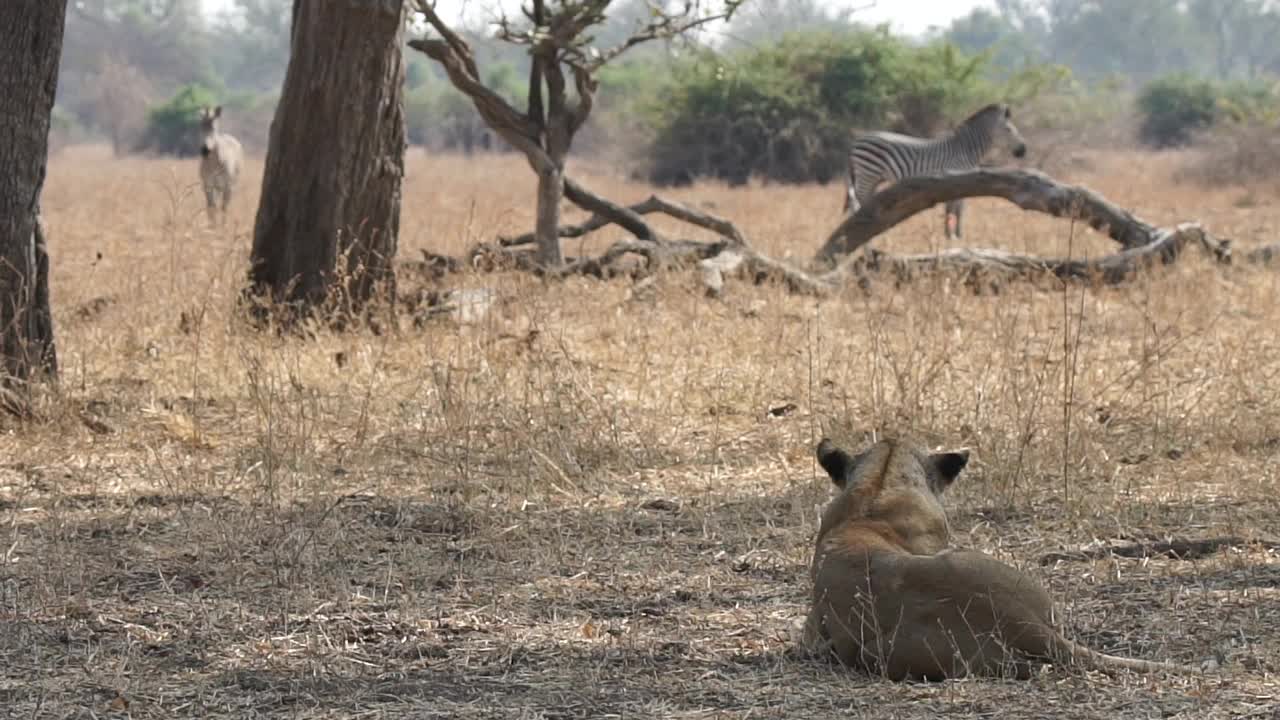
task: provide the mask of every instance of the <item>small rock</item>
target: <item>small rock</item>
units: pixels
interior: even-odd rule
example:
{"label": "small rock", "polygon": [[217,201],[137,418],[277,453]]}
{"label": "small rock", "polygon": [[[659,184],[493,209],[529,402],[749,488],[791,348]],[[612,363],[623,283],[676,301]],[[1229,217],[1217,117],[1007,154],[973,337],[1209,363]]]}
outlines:
{"label": "small rock", "polygon": [[456,289],[445,294],[444,303],[450,307],[450,315],[460,324],[475,324],[485,317],[497,301],[498,293],[494,290],[489,288]]}

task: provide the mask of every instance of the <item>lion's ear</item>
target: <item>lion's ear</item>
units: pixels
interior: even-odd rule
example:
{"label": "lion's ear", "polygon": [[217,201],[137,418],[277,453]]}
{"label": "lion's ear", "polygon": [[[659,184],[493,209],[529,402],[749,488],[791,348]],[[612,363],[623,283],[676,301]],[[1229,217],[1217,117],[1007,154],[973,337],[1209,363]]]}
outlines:
{"label": "lion's ear", "polygon": [[967,464],[969,457],[968,449],[946,452],[930,454],[930,461],[943,483],[943,487],[949,486],[958,476]]}
{"label": "lion's ear", "polygon": [[818,462],[828,474],[836,486],[844,488],[855,464],[856,458],[837,446],[829,438],[823,438],[817,446],[815,450]]}

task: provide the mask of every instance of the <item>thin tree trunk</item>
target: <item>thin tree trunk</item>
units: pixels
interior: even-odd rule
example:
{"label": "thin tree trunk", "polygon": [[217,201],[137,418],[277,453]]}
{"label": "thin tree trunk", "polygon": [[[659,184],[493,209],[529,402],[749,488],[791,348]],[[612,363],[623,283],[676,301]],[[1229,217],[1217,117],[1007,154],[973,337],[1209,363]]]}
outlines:
{"label": "thin tree trunk", "polygon": [[39,375],[56,376],[57,365],[49,303],[48,260],[39,214],[39,199],[45,177],[51,115],[55,94],[66,12],[65,0],[2,0],[0,8],[0,69],[0,156],[0,262],[0,352],[3,356],[3,384],[10,390]]}
{"label": "thin tree trunk", "polygon": [[393,258],[397,247],[405,142],[402,89],[404,77],[403,46],[404,17],[402,0],[295,0],[290,58],[282,94],[272,125],[251,258],[251,290],[256,294],[306,312],[322,305],[357,312],[381,288],[394,298]]}
{"label": "thin tree trunk", "polygon": [[559,237],[560,205],[564,190],[564,177],[562,167],[553,165],[541,169],[538,173],[537,200],[537,212],[535,232],[535,239],[537,247],[537,259],[540,265],[547,268],[560,268],[563,264],[563,256]]}

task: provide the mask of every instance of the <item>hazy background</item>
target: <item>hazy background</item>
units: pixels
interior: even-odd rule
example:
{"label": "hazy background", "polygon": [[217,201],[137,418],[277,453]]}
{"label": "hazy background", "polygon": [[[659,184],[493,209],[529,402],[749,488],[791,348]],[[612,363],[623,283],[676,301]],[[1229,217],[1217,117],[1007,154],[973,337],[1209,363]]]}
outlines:
{"label": "hazy background", "polygon": [[[934,27],[945,26],[956,18],[967,14],[976,7],[994,7],[992,2],[980,0],[891,0],[879,2],[828,1],[818,4],[836,11],[861,8],[859,17],[869,23],[889,23],[895,31],[910,34],[920,34]],[[201,0],[201,6],[206,16],[213,17],[220,13],[234,10],[234,0]],[[487,12],[491,12],[495,2],[464,2],[447,4],[463,7],[463,14],[473,17],[481,17]],[[507,2],[506,6],[513,7],[516,3]],[[451,12],[442,6],[441,12]],[[454,11],[454,18],[459,14]]]}
{"label": "hazy background", "polygon": [[[1248,127],[1248,138],[1267,137],[1280,115],[1275,84],[1280,65],[1280,8],[1274,0],[926,0],[868,3],[821,0],[747,0],[733,18],[684,43],[649,43],[633,49],[603,71],[592,117],[575,146],[575,157],[597,156],[660,185],[713,176],[738,184],[752,177],[789,182],[828,181],[838,172],[851,132],[884,128],[921,135],[940,133],[986,103],[999,100],[1017,105],[1020,126],[1036,135],[1039,147],[1137,144],[1164,147],[1201,143],[1209,134]],[[76,0],[70,8],[56,107],[54,149],[71,142],[109,142],[116,153],[190,154],[196,148],[191,129],[198,106],[221,103],[227,127],[253,152],[262,153],[287,63],[291,4],[277,0]],[[407,49],[406,106],[408,141],[434,151],[503,151],[469,103],[426,56]],[[485,83],[516,103],[527,94],[528,56],[524,49],[492,38],[492,21],[504,7],[514,14],[515,2],[451,3],[452,21],[473,43]],[[646,0],[616,0],[594,40],[599,47],[619,43],[650,16]]]}

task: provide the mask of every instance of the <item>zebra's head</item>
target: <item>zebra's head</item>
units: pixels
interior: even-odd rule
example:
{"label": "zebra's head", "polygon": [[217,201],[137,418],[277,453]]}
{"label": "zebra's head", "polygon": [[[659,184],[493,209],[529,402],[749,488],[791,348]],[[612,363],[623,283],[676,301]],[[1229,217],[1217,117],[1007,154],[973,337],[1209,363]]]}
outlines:
{"label": "zebra's head", "polygon": [[207,156],[213,152],[217,144],[218,122],[221,116],[221,105],[211,109],[206,106],[200,109],[200,120],[201,142],[200,155]]}
{"label": "zebra's head", "polygon": [[970,117],[965,123],[975,125],[989,140],[988,150],[998,147],[1006,148],[1016,158],[1024,158],[1027,152],[1027,146],[1025,140],[1013,122],[1010,107],[1003,103],[997,103],[986,106]]}

